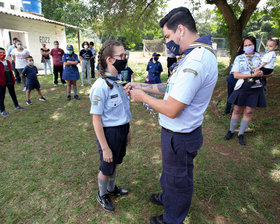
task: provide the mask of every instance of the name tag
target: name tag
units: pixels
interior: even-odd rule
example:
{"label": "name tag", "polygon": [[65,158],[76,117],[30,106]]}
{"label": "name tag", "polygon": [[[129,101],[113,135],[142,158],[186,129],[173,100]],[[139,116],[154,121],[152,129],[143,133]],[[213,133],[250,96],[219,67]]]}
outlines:
{"label": "name tag", "polygon": [[117,98],[118,96],[118,94],[114,94],[116,95],[112,95],[111,94],[110,99]]}

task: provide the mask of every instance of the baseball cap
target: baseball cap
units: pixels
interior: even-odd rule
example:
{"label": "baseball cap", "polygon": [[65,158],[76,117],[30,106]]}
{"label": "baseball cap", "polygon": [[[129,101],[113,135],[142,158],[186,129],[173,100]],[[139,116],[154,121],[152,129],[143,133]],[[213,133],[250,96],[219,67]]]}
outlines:
{"label": "baseball cap", "polygon": [[154,56],[161,56],[161,55],[155,52],[151,55]]}
{"label": "baseball cap", "polygon": [[66,49],[69,50],[73,50],[73,46],[69,44],[69,45],[66,46]]}

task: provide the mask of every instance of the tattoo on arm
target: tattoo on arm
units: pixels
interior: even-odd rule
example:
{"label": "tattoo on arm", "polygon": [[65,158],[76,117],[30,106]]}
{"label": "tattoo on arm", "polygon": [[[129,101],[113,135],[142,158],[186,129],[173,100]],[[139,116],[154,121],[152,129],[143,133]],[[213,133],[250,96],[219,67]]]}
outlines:
{"label": "tattoo on arm", "polygon": [[158,90],[160,93],[164,93],[166,90],[166,84],[158,84],[157,86]]}
{"label": "tattoo on arm", "polygon": [[140,88],[143,89],[153,89],[153,86],[149,84],[140,84]]}

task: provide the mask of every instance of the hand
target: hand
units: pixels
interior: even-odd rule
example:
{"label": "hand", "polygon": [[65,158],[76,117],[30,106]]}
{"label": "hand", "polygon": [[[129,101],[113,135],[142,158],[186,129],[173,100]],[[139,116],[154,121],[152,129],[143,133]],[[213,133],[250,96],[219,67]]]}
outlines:
{"label": "hand", "polygon": [[113,157],[111,149],[109,147],[102,149],[103,151],[103,160],[108,163],[111,163],[113,161]]}
{"label": "hand", "polygon": [[146,95],[145,92],[139,89],[134,89],[130,90],[131,103],[132,102],[143,102],[144,96]]}
{"label": "hand", "polygon": [[263,71],[259,70],[255,70],[252,76],[253,77],[262,77],[263,75]]}
{"label": "hand", "polygon": [[135,88],[136,84],[137,83],[130,82],[126,84],[123,88],[128,96],[130,95],[130,90],[134,88]]}

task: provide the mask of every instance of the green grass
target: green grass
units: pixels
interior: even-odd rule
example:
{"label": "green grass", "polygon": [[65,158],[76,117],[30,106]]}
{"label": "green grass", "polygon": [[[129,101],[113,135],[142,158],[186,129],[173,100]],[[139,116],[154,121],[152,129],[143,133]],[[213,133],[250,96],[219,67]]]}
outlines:
{"label": "green grass", "polygon": [[[6,94],[5,106],[11,116],[4,118],[0,117],[1,134],[0,139],[0,223],[109,223],[130,224],[149,223],[149,217],[161,214],[164,210],[148,202],[149,193],[160,191],[159,179],[161,171],[160,130],[157,120],[151,117],[142,104],[130,104],[133,117],[131,122],[132,134],[132,141],[127,150],[127,154],[122,165],[117,169],[117,184],[128,188],[130,192],[129,197],[113,199],[117,210],[113,213],[106,213],[96,201],[97,183],[97,177],[99,162],[95,136],[89,112],[90,106],[88,95],[89,87],[77,87],[82,100],[66,102],[66,88],[60,85],[56,88],[52,87],[52,76],[40,76],[39,80],[43,88],[42,93],[47,98],[47,102],[40,102],[36,92],[32,91],[31,98],[33,105],[27,106],[25,111],[14,111],[10,96]],[[280,153],[279,140],[279,102],[280,78],[276,77],[268,83],[268,107],[264,109],[257,109],[252,122],[253,133],[246,134],[247,146],[243,147],[239,146],[236,139],[226,142],[222,139],[228,128],[229,117],[216,118],[209,108],[206,112],[203,126],[204,144],[195,160],[194,181],[194,194],[189,216],[184,223],[272,223],[279,223],[279,157]],[[213,98],[221,99],[218,108],[221,113],[225,105],[225,78],[221,77],[218,83]],[[130,65],[135,72],[136,81],[144,81],[145,63]],[[22,86],[16,85],[16,91],[20,104],[24,106],[25,99]],[[165,69],[162,80],[166,80],[167,74]]]}

